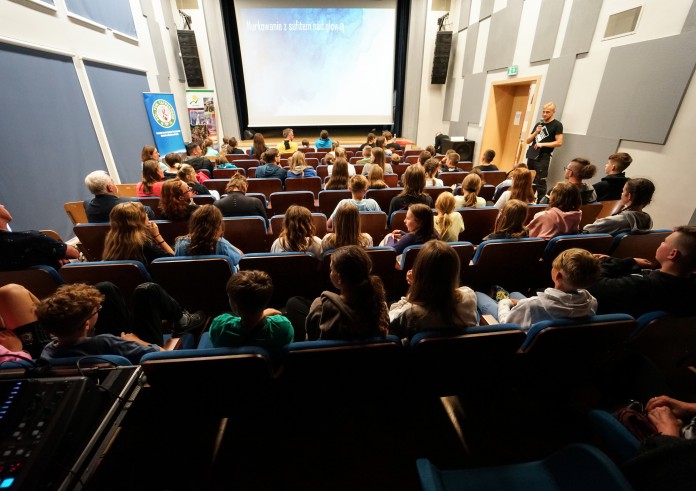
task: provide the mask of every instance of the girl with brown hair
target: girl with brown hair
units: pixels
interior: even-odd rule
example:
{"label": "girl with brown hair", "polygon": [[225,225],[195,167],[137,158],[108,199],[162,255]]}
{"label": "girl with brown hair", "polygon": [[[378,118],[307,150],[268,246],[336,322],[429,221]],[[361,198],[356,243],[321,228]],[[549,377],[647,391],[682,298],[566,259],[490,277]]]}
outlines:
{"label": "girl with brown hair", "polygon": [[371,153],[370,162],[364,165],[362,172],[363,175],[368,175],[371,169],[376,166],[380,167],[384,173],[393,173],[393,170],[391,164],[385,162],[385,154],[382,148],[377,147],[377,148],[372,149]]}
{"label": "girl with brown hair", "polygon": [[510,176],[512,181],[512,184],[509,190],[503,192],[499,199],[496,202],[494,206],[500,209],[504,206],[507,201],[511,199],[515,199],[520,200],[529,204],[536,202],[536,194],[533,189],[532,184],[532,174],[528,169],[518,168],[513,171]]}
{"label": "girl with brown hair", "polygon": [[500,211],[495,223],[494,231],[482,240],[522,238],[528,237],[528,231],[524,224],[527,214],[528,204],[516,199],[512,199],[507,202]]}
{"label": "girl with brown hair", "polygon": [[368,189],[383,189],[388,187],[384,180],[383,170],[377,166],[373,166],[370,170],[368,176]]}
{"label": "girl with brown hair", "polygon": [[321,239],[315,236],[316,231],[310,211],[306,207],[295,205],[289,207],[284,216],[283,228],[278,238],[273,242],[270,252],[287,252],[291,251],[306,252],[311,252],[318,256],[322,254],[322,246]]}
{"label": "girl with brown hair", "polygon": [[559,235],[577,234],[582,216],[582,212],[580,211],[581,199],[580,191],[576,185],[567,181],[557,183],[551,191],[549,206],[546,210],[536,213],[528,225],[529,236],[542,238],[547,240]]}
{"label": "girl with brown hair", "polygon": [[192,214],[189,223],[189,234],[183,237],[178,238],[175,245],[175,256],[221,255],[227,256],[231,260],[236,271],[242,252],[223,237],[224,232],[222,212],[213,205],[203,205]]}
{"label": "girl with brown hair", "polygon": [[188,184],[192,189],[195,195],[212,195],[208,189],[208,188],[199,183],[196,177],[196,171],[191,165],[187,164],[182,164],[179,169],[178,174],[179,179]]}
{"label": "girl with brown hair", "polygon": [[188,184],[178,179],[173,179],[164,182],[159,205],[161,218],[165,220],[176,221],[188,220],[191,215],[198,207],[192,201],[193,190]]}
{"label": "girl with brown hair", "polygon": [[483,207],[487,205],[485,199],[478,196],[481,190],[482,182],[480,176],[475,173],[471,173],[466,176],[462,182],[461,193],[462,191],[462,196],[456,196],[455,199],[456,207],[460,208],[463,207]]}
{"label": "girl with brown hair", "polygon": [[433,201],[431,196],[423,192],[425,185],[425,175],[423,167],[418,165],[411,165],[406,170],[402,177],[403,185],[403,189],[401,193],[393,198],[390,203],[388,215],[390,219],[394,211],[407,209],[410,205],[420,203],[432,208]]}
{"label": "girl with brown hair", "polygon": [[330,178],[325,186],[326,190],[348,190],[349,169],[347,160],[344,158],[337,158],[334,163],[329,169]]}
{"label": "girl with brown hair", "polygon": [[260,133],[255,133],[253,137],[253,142],[252,147],[250,151],[250,157],[253,159],[262,160],[261,157],[265,152],[268,148],[265,143],[264,136]]}
{"label": "girl with brown hair", "polygon": [[333,218],[333,226],[334,232],[326,234],[322,241],[322,248],[324,251],[350,245],[357,245],[363,247],[372,247],[373,243],[372,237],[369,234],[360,232],[360,215],[357,206],[350,204],[345,204],[338,208]]}
{"label": "girl with brown hair", "polygon": [[142,180],[137,185],[136,187],[137,197],[160,196],[163,183],[164,173],[157,161],[153,160],[146,160],[142,166]]}

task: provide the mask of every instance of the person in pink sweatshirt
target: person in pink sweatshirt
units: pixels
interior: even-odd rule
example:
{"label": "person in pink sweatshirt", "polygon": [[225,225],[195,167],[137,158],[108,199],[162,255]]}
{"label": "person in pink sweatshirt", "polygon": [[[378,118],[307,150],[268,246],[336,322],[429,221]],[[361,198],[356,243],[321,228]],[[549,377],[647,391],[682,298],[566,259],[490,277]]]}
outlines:
{"label": "person in pink sweatshirt", "polygon": [[580,209],[581,201],[581,196],[577,186],[569,182],[565,181],[557,183],[551,192],[550,197],[549,207],[545,210],[536,214],[528,225],[529,236],[542,238],[548,240],[559,235],[578,234],[580,223],[582,216]]}

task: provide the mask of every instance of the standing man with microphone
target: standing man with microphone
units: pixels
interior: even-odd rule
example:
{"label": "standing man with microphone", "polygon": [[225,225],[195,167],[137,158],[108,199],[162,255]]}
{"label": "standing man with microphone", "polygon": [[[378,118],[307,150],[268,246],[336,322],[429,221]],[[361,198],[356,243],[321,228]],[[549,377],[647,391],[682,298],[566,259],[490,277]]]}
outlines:
{"label": "standing man with microphone", "polygon": [[537,171],[534,180],[538,198],[541,199],[546,195],[547,189],[547,177],[552,153],[555,148],[563,145],[563,127],[562,123],[554,118],[556,107],[554,102],[548,102],[542,106],[542,119],[538,122],[530,136],[526,138],[526,143],[530,145],[526,153],[528,169]]}

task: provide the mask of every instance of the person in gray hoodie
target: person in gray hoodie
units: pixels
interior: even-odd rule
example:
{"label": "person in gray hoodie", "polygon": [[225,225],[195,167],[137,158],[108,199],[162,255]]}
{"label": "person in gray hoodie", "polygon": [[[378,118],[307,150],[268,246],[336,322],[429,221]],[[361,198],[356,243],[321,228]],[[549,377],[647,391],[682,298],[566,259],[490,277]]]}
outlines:
{"label": "person in gray hoodie", "polygon": [[563,252],[553,261],[551,275],[555,287],[546,289],[535,297],[525,298],[520,293],[512,292],[511,298],[501,299],[496,306],[495,301],[483,293],[477,292],[478,309],[483,314],[493,314],[500,323],[516,323],[526,331],[537,322],[559,318],[579,318],[592,316],[596,314],[598,306],[597,300],[585,289],[596,281],[600,273],[599,260],[586,250],[573,248]]}
{"label": "person in gray hoodie", "polygon": [[607,217],[596,220],[594,223],[586,225],[583,230],[586,233],[608,233],[614,235],[625,232],[630,232],[650,230],[652,227],[652,218],[642,209],[651,202],[655,187],[653,183],[649,180],[644,178],[636,178],[630,179],[624,184],[621,200],[623,206],[621,210],[615,214]]}

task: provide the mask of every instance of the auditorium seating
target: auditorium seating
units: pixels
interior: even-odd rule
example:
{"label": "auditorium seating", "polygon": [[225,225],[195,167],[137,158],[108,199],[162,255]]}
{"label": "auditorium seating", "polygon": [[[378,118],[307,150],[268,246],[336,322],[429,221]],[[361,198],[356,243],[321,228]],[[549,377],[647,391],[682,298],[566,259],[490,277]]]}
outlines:
{"label": "auditorium seating", "polygon": [[225,156],[228,161],[229,162],[236,165],[236,161],[243,160],[248,160],[249,158],[247,154],[226,154]]}
{"label": "auditorium seating", "polygon": [[239,173],[246,176],[246,169],[241,167],[230,169],[214,169],[212,178],[217,179],[230,179],[234,175]]}
{"label": "auditorium seating", "polygon": [[284,191],[271,193],[270,197],[271,211],[273,215],[284,214],[289,207],[293,205],[303,206],[313,212],[315,205],[315,201],[314,194],[310,191]]}
{"label": "auditorium seating", "polygon": [[492,233],[495,227],[495,222],[500,211],[494,207],[483,207],[481,208],[458,208],[457,210],[461,215],[464,223],[465,229],[459,236],[459,241],[466,241],[475,244],[481,243],[484,237]]}
{"label": "auditorium seating", "polygon": [[[240,155],[245,158],[234,159],[231,162],[239,168],[246,170],[248,174],[248,169],[252,167],[258,167],[260,164],[259,160],[255,159],[250,159],[246,156]],[[230,161],[230,155],[227,156],[228,161]]]}
{"label": "auditorium seating", "polygon": [[137,184],[116,184],[117,192],[116,194],[120,197],[137,197],[137,189],[136,191]]}
{"label": "auditorium seating", "polygon": [[466,172],[443,172],[437,177],[442,180],[444,186],[461,185],[463,179],[470,173]]}
{"label": "auditorium seating", "polygon": [[482,171],[483,179],[486,184],[490,184],[496,186],[505,180],[507,173],[506,171],[502,171]]}
{"label": "auditorium seating", "polygon": [[[274,215],[270,220],[270,226],[269,249],[273,241],[278,238],[282,230],[284,219],[284,215]],[[312,221],[316,229],[315,235],[322,239],[327,232],[327,217],[322,213],[312,213]]]}
{"label": "auditorium seating", "polygon": [[116,261],[80,262],[67,264],[61,268],[60,273],[66,283],[84,283],[94,285],[103,281],[109,281],[115,284],[121,291],[126,302],[130,302],[134,291],[137,286],[143,283],[153,281],[148,271],[140,261],[122,260]]}
{"label": "auditorium seating", "polygon": [[302,178],[290,178],[286,179],[285,186],[286,191],[310,191],[314,194],[314,198],[318,198],[319,193],[322,189],[322,179],[319,177],[304,177]]}
{"label": "auditorium seating", "polygon": [[404,188],[385,188],[383,189],[368,189],[366,193],[365,197],[373,199],[378,203],[382,211],[388,212],[390,203],[393,198],[394,197],[402,192]]}
{"label": "auditorium seating", "polygon": [[203,182],[203,185],[208,189],[217,191],[221,195],[225,194],[225,188],[229,182],[229,178],[219,179],[215,178],[213,179],[209,179]]}
{"label": "auditorium seating", "polygon": [[548,208],[548,204],[529,204],[527,210],[527,216],[524,223],[526,227],[531,221],[537,213],[544,211]]}
{"label": "auditorium seating", "polygon": [[636,258],[643,258],[655,262],[655,253],[661,242],[672,233],[672,230],[652,230],[644,232],[634,232],[622,233],[615,236],[613,245],[610,251],[610,256],[621,258],[629,257]]}
{"label": "auditorium seating", "polygon": [[387,185],[389,187],[398,187],[398,175],[396,174],[384,174],[383,180]]}
{"label": "auditorium seating", "polygon": [[283,191],[282,182],[279,178],[251,178],[247,180],[248,188],[248,192],[259,193],[263,194],[268,200],[272,193]]}
{"label": "auditorium seating", "polygon": [[386,234],[387,232],[387,215],[383,212],[360,212],[360,228],[361,232],[367,233],[372,237],[374,246],[378,246]]}
{"label": "auditorium seating", "polygon": [[76,202],[70,202],[64,203],[64,208],[67,214],[74,225],[81,223],[87,223],[88,221],[85,210],[83,201],[78,201]]}
{"label": "auditorium seating", "polygon": [[351,192],[347,190],[324,190],[319,193],[318,200],[318,211],[329,217],[330,217],[339,202],[343,199],[347,199],[352,197]]}
{"label": "auditorium seating", "polygon": [[447,192],[451,193],[452,189],[446,186],[442,187],[426,187],[423,192],[429,195],[430,195],[433,201],[433,206],[439,195],[445,192]]}
{"label": "auditorium seating", "polygon": [[594,254],[608,254],[610,248],[614,239],[610,234],[581,234],[577,235],[563,235],[555,237],[549,240],[543,255],[543,259],[549,266],[560,253],[571,248],[579,248],[587,250]]}
{"label": "auditorium seating", "polygon": [[14,283],[23,286],[38,298],[42,299],[54,293],[59,286],[64,283],[63,279],[55,269],[49,266],[39,265],[20,270],[10,271],[0,271],[0,286]]}
{"label": "auditorium seating", "polygon": [[524,291],[532,285],[539,283],[542,275],[541,258],[547,242],[538,238],[524,238],[522,239],[500,239],[484,241],[478,246],[469,269],[470,275],[466,284],[478,291],[487,292],[492,285],[499,285],[510,291]]}
{"label": "auditorium seating", "polygon": [[266,221],[262,217],[254,216],[249,217],[242,217],[226,218],[223,220],[224,230],[224,237],[232,244],[244,253],[265,252],[269,250],[270,245],[267,239]]}
{"label": "auditorium seating", "polygon": [[594,222],[603,208],[603,204],[600,202],[591,203],[585,204],[580,207],[580,211],[582,212],[582,216],[579,228],[582,229],[586,225]]}
{"label": "auditorium seating", "polygon": [[74,225],[73,230],[80,242],[80,247],[86,259],[90,261],[97,261],[101,260],[104,247],[104,240],[110,228],[108,223],[91,224],[85,223]]}

